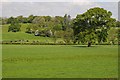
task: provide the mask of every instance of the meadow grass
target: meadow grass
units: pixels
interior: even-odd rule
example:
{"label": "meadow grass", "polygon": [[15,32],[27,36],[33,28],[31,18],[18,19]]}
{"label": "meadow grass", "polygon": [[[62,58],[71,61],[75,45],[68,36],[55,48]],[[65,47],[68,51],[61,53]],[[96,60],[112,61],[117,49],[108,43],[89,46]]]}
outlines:
{"label": "meadow grass", "polygon": [[21,31],[19,32],[8,32],[8,28],[9,24],[7,25],[3,25],[2,28],[2,40],[5,41],[9,41],[22,40],[29,40],[29,42],[31,42],[35,40],[35,41],[46,42],[47,41],[48,42],[52,42],[52,38],[47,37],[35,36],[33,35],[35,34],[31,34],[25,33],[26,29],[28,26],[28,24],[21,24]]}
{"label": "meadow grass", "polygon": [[99,45],[90,47],[86,47],[85,45],[45,45],[3,45],[3,68],[3,73],[2,71],[3,78],[117,78],[118,76],[118,46],[112,45]]}

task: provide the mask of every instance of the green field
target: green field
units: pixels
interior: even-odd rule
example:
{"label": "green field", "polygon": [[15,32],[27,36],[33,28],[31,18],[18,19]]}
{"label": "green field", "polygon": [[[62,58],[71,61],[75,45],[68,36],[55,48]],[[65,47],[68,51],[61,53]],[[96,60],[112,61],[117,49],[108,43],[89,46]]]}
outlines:
{"label": "green field", "polygon": [[12,40],[10,41],[19,40],[25,40],[34,41],[32,40],[43,42],[49,41],[47,42],[52,42],[53,39],[51,38],[46,37],[34,36],[34,34],[31,34],[25,33],[26,29],[28,25],[29,24],[22,24],[21,29],[21,31],[19,32],[8,32],[8,26],[10,25],[3,25],[2,30],[2,40],[4,41],[8,41]]}
{"label": "green field", "polygon": [[[3,68],[3,74],[2,74],[4,78],[13,78],[13,77],[17,78],[21,77],[19,78],[117,78],[118,76],[118,46],[116,45],[93,45],[93,46],[89,48],[84,45],[80,46],[82,45],[4,45],[2,46]],[[15,32],[8,32],[8,25],[3,25],[2,30],[2,40],[5,41],[23,40],[36,41],[44,42],[48,41],[49,42],[53,42],[53,39],[48,37],[34,36],[34,34],[29,34],[25,33],[27,25],[29,24],[22,24],[21,29],[21,31],[19,32],[13,33]],[[57,39],[57,41],[61,40],[62,39]]]}
{"label": "green field", "polygon": [[118,46],[113,45],[109,45],[93,46],[89,48],[89,47],[77,45],[65,45],[67,46],[61,45],[19,45],[3,45],[3,74],[2,74],[4,78],[14,78],[12,77],[19,78],[117,78],[118,76]]}

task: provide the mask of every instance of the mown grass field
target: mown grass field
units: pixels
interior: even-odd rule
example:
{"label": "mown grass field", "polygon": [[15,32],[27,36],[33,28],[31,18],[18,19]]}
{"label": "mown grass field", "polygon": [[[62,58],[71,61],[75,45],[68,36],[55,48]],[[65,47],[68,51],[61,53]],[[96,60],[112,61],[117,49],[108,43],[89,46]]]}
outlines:
{"label": "mown grass field", "polygon": [[109,45],[93,46],[89,48],[84,45],[85,46],[75,45],[33,45],[3,45],[2,49],[3,51],[3,70],[2,74],[4,78],[46,78],[114,78],[118,77],[118,46],[113,45]]}

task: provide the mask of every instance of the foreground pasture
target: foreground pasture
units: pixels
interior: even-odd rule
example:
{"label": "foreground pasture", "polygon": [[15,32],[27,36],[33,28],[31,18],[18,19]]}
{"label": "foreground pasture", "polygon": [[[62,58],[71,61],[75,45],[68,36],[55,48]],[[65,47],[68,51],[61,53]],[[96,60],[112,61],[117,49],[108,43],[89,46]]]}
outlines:
{"label": "foreground pasture", "polygon": [[99,46],[101,45],[95,46],[93,46],[89,48],[85,46],[75,45],[33,45],[3,45],[3,74],[2,74],[4,78],[37,78],[35,77],[40,78],[115,78],[119,76],[117,76],[118,68],[118,48],[117,46],[109,45]]}

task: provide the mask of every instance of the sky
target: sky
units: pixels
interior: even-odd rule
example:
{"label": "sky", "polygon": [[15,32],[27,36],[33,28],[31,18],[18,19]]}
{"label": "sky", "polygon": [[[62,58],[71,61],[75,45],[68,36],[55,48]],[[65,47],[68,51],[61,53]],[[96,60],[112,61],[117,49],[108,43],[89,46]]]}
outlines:
{"label": "sky", "polygon": [[105,0],[107,1],[99,0],[68,0],[70,1],[66,0],[62,1],[63,0],[38,0],[40,1],[36,0],[18,0],[20,1],[14,0],[2,0],[2,2],[0,4],[2,4],[2,7],[0,7],[0,10],[2,14],[2,17],[7,17],[14,16],[14,17],[22,15],[24,16],[28,16],[32,14],[34,15],[43,16],[48,16],[46,15],[55,16],[65,16],[63,15],[67,14],[71,15],[71,17],[75,18],[77,14],[81,14],[85,12],[89,9],[94,7],[98,7],[103,8],[107,10],[112,12],[113,14],[113,16],[112,17],[117,19],[118,17],[118,0],[114,0],[114,3],[113,0]]}

